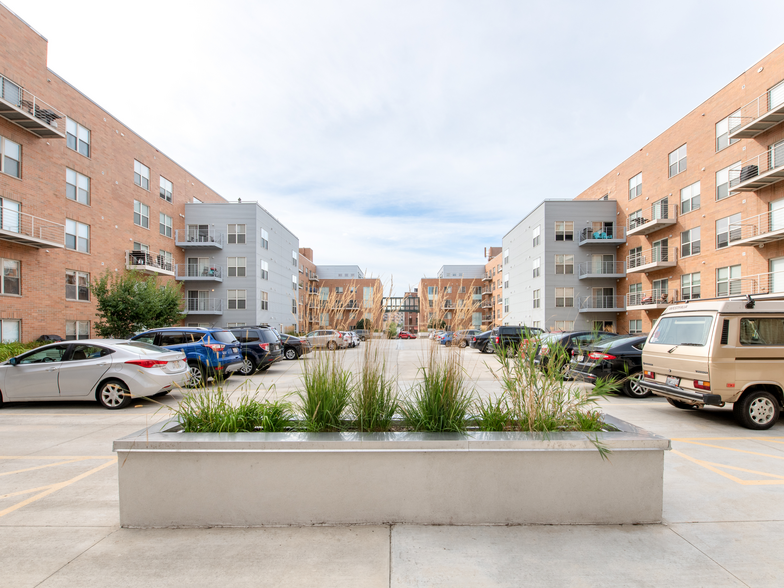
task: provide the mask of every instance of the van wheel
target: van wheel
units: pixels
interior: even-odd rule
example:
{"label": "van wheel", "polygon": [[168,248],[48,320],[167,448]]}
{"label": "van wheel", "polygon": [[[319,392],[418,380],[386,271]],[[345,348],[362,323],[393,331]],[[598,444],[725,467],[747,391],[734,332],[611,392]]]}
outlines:
{"label": "van wheel", "polygon": [[624,384],[624,393],[631,398],[645,398],[651,396],[651,392],[641,387],[639,382],[640,376],[638,373],[629,377]]}
{"label": "van wheel", "polygon": [[698,408],[696,406],[691,404],[672,399],[673,398],[666,398],[668,403],[677,408],[687,410],[694,409]]}
{"label": "van wheel", "polygon": [[746,394],[738,401],[733,404],[733,411],[734,415],[739,424],[749,429],[758,430],[765,430],[771,428],[777,421],[779,417],[779,409],[778,402],[772,394],[763,390],[758,390]]}

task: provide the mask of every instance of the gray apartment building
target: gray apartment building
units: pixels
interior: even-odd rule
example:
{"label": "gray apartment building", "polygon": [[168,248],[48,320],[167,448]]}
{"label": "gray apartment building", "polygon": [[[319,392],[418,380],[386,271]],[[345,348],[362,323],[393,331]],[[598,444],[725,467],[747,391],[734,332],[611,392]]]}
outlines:
{"label": "gray apartment building", "polygon": [[225,202],[216,204],[192,203],[185,205],[185,229],[176,230],[175,245],[184,251],[185,263],[176,265],[175,278],[183,283],[185,299],[186,324],[193,326],[220,326],[233,327],[266,323],[283,331],[296,329],[297,315],[299,239],[258,203]]}
{"label": "gray apartment building", "polygon": [[317,265],[317,273],[320,279],[364,279],[365,277],[361,269],[356,265]]}
{"label": "gray apartment building", "polygon": [[626,242],[625,227],[617,223],[616,201],[604,199],[593,201],[545,200],[503,237],[503,278],[504,324],[533,326],[549,330],[617,329],[617,313],[625,311],[625,298],[618,295],[618,281],[626,276],[626,262],[618,257],[619,246]]}

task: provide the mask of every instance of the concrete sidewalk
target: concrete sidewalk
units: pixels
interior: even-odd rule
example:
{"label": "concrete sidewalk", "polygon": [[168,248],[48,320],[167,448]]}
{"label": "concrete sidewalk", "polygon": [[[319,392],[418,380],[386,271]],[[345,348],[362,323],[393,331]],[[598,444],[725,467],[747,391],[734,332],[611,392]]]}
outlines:
{"label": "concrete sidewalk", "polygon": [[[657,397],[640,400],[618,397],[601,403],[604,411],[672,439],[673,450],[665,455],[664,525],[600,526],[438,527],[403,526],[225,529],[120,529],[118,525],[117,465],[111,442],[168,415],[159,404],[142,400],[122,411],[108,411],[92,403],[14,404],[0,409],[0,587],[121,586],[581,586],[783,586],[784,582],[784,421],[768,431],[752,432],[734,425],[730,409],[679,411]],[[297,386],[302,362],[284,362],[249,380],[253,388],[275,382],[275,395],[283,394]],[[396,341],[388,353],[402,379],[415,381],[419,358],[428,341],[409,341],[399,350]],[[465,349],[466,367],[483,395],[498,390],[487,365],[494,359]],[[346,360],[358,360],[357,350],[348,350]]]}

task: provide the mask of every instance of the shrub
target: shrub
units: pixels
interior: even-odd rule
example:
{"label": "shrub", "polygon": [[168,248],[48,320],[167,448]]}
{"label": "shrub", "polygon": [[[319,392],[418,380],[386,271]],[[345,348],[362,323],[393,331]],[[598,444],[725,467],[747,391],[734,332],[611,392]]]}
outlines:
{"label": "shrub", "polygon": [[297,390],[297,395],[301,401],[305,430],[312,432],[331,431],[341,430],[344,426],[342,419],[352,396],[353,386],[351,380],[351,373],[342,366],[335,352],[317,352],[315,357],[304,364],[302,379],[304,390]]}
{"label": "shrub", "polygon": [[5,343],[0,343],[0,362],[4,362],[10,358],[21,354],[25,352],[46,344],[48,343],[45,342],[32,341],[34,342],[22,343],[15,342]]}
{"label": "shrub", "polygon": [[398,409],[398,398],[394,390],[396,381],[386,375],[386,363],[383,359],[376,340],[368,340],[364,346],[364,361],[358,383],[351,398],[350,405],[355,421],[356,428],[360,431],[389,431],[395,414]]}
{"label": "shrub", "polygon": [[249,432],[278,432],[287,430],[294,425],[291,405],[286,401],[261,402],[256,399],[256,395],[243,394],[235,405],[231,403],[231,394],[226,394],[220,386],[216,391],[206,391],[202,390],[186,392],[174,412],[185,432],[213,432],[226,433]]}

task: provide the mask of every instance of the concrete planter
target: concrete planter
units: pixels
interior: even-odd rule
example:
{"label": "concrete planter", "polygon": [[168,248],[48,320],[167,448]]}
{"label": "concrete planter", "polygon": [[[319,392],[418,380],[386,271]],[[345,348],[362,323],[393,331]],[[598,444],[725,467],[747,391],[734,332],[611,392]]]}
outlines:
{"label": "concrete planter", "polygon": [[122,527],[174,527],[379,524],[390,523],[475,525],[480,524],[608,524],[661,522],[664,454],[670,441],[608,416],[605,420],[620,431],[597,433],[598,440],[613,453],[605,461],[584,433],[469,433],[252,433],[226,434],[178,432],[177,421],[167,421],[113,442],[119,458],[120,519]]}

